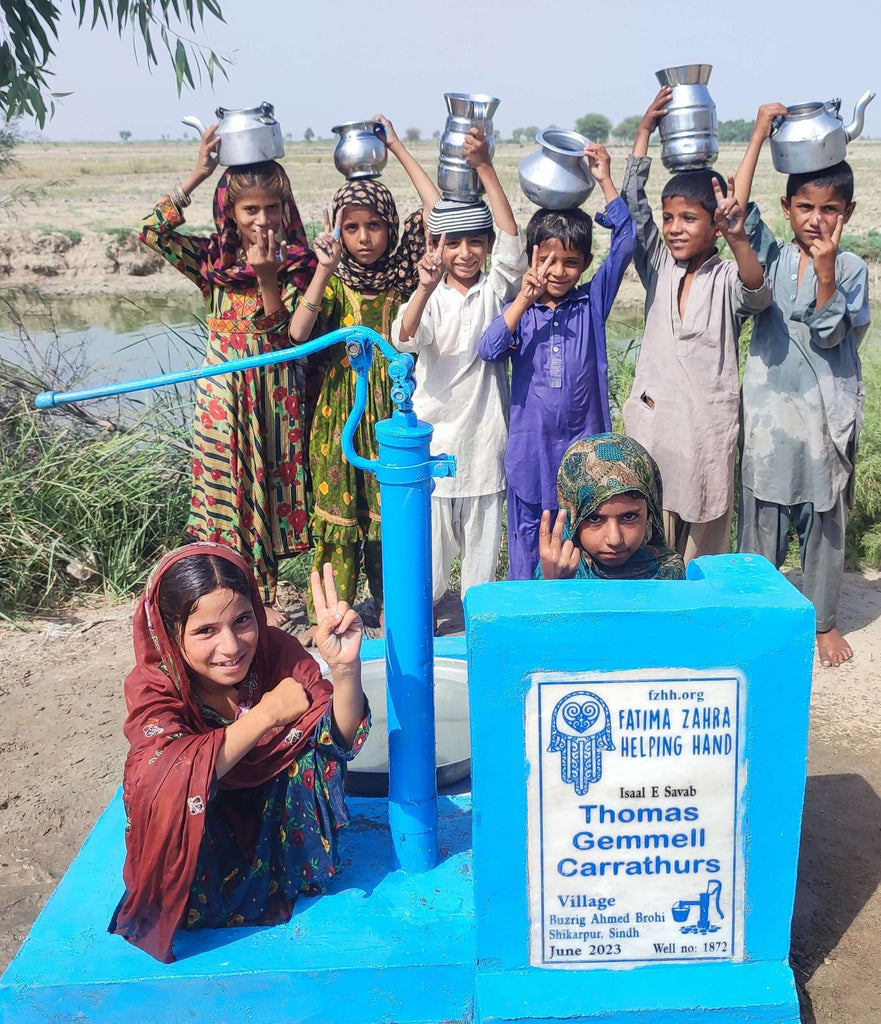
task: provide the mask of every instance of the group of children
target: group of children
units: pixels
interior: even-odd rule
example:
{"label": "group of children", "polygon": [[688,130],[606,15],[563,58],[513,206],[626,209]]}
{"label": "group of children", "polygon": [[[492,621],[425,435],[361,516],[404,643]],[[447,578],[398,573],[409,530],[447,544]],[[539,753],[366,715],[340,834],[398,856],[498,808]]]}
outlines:
{"label": "group of children", "polygon": [[[196,167],[144,220],[141,237],[198,285],[208,306],[209,363],[279,348],[355,323],[373,327],[400,349],[417,354],[415,410],[435,427],[435,447],[457,455],[458,474],[438,483],[432,496],[434,601],[446,591],[452,559],[460,555],[462,589],[495,579],[506,500],[510,578],[682,579],[691,557],[728,551],[738,436],[742,455],[737,545],[782,565],[791,526],[801,543],[805,591],[817,609],[817,644],[823,665],[838,665],[852,654],[834,624],[864,394],[857,349],[869,323],[866,266],[838,245],[853,208],[853,176],[847,164],[789,177],[782,205],[795,240],[776,240],[748,199],[758,156],[781,104],[762,106],[743,162],[728,183],[709,169],[675,174],[663,187],[660,231],[646,199],[649,139],[671,96],[662,88],[641,121],[618,196],[605,148],[591,143],[584,152],[607,205],[595,220],[612,231],[609,255],[586,284],[578,284],[592,262],[592,221],[579,209],[538,211],[526,226],[526,251],[482,134],[473,128],[464,148],[489,203],[445,200],[385,120],[388,145],[414,183],[423,206],[401,225],[391,192],[376,180],[348,182],[337,191],[323,229],[308,248],[286,174],[276,162],[226,170],[214,194],[215,234],[202,239],[179,231],[192,192],[216,167],[214,127],[203,135]],[[341,789],[345,763],[363,743],[370,719],[360,680],[361,620],[352,607],[362,557],[373,597],[382,609],[381,513],[376,482],[343,458],[340,433],[354,396],[354,375],[340,344],[318,360],[214,377],[198,385],[190,533],[200,541],[166,556],[152,575],[134,620],[137,666],[126,681],[128,754],[124,784],[127,825],[126,891],[110,927],[161,960],[172,959],[174,929],[269,923],[289,918],[298,892],[314,893],[337,870],[336,833],[347,817]],[[626,434],[611,433],[605,323],[631,257],[646,291],[646,324],[631,395],[622,409]],[[310,607],[312,640],[329,667],[334,693],[300,643],[280,629],[274,602],[278,559],[309,547],[310,531],[316,544]],[[362,455],[375,458],[374,424],[391,413],[384,361],[375,359],[356,445]],[[738,335],[747,317],[755,321],[741,390],[738,379]],[[722,237],[734,260],[719,258]]]}
{"label": "group of children", "polygon": [[[569,444],[611,430],[605,323],[631,257],[646,291],[646,322],[632,392],[623,407],[624,430],[657,462],[663,482],[662,528],[666,546],[684,559],[729,551],[737,448],[742,448],[738,546],[783,564],[790,526],[798,531],[807,592],[817,608],[818,649],[823,665],[838,665],[853,653],[836,628],[835,616],[843,559],[843,539],[863,397],[857,348],[868,324],[867,269],[857,257],[838,250],[842,226],[853,212],[853,179],[847,164],[788,179],[783,209],[796,237],[786,245],[773,237],[748,199],[757,158],[781,104],[761,107],[746,155],[733,179],[709,170],[675,173],[663,187],[660,229],[646,198],[648,142],[673,93],[664,86],[641,119],[619,197],[604,147],[590,143],[584,154],[607,205],[595,220],[612,231],[609,254],[587,283],[578,284],[592,261],[592,221],[581,209],[539,210],[527,224],[525,248],[481,131],[472,128],[464,149],[485,190],[487,202],[445,200],[383,116],[389,147],[416,186],[422,206],[401,225],[390,191],[375,179],[341,186],[310,251],[284,170],[275,162],[226,170],[214,195],[216,234],[202,240],[179,232],[191,193],[216,167],[214,128],[204,133],[195,170],[144,221],[141,237],[197,283],[207,300],[210,362],[297,343],[346,325],[365,324],[417,357],[415,409],[435,429],[434,447],[457,456],[457,476],[437,481],[432,498],[433,595],[436,604],[446,591],[453,558],[461,558],[461,590],[496,577],[505,502],[510,579],[529,579],[540,569],[543,513],[562,508],[557,477]],[[315,544],[314,567],[332,563],[341,596],[354,601],[361,562],[382,620],[381,517],[376,479],[351,466],[341,453],[341,427],[352,405],[355,381],[342,345],[305,363],[212,378],[198,386],[191,535],[230,544],[254,564],[271,624],[284,620],[273,604],[278,560]],[[356,448],[374,458],[376,421],[390,415],[389,384],[382,360],[374,361]],[[755,324],[742,388],[738,376],[738,334],[749,316]],[[719,239],[726,241],[733,260],[719,257]]]}

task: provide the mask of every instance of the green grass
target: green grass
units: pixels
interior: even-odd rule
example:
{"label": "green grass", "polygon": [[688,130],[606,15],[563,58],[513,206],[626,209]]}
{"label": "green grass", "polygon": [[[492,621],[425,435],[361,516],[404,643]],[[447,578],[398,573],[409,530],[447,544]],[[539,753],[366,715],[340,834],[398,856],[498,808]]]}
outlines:
{"label": "green grass", "polygon": [[163,551],[181,542],[189,501],[188,439],[168,434],[166,413],[158,406],[126,432],[103,430],[30,409],[23,399],[3,402],[0,395],[0,592],[0,610],[5,616],[55,607],[81,592],[101,592],[114,600],[140,590],[152,565]]}

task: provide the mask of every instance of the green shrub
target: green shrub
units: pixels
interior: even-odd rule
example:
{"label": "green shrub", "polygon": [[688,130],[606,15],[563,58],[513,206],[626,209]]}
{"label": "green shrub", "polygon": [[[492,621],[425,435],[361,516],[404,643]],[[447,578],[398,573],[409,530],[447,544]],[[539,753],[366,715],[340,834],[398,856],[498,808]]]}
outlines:
{"label": "green shrub", "polygon": [[881,231],[873,229],[864,234],[858,235],[842,235],[840,247],[853,253],[867,262],[881,262]]}
{"label": "green shrub", "polygon": [[0,403],[0,530],[0,610],[6,614],[50,608],[70,597],[75,591],[102,592],[115,599],[135,592],[143,586],[147,573],[161,552],[181,542],[189,504],[188,440],[170,435],[159,405],[127,431],[100,430],[29,409],[22,398],[16,403]]}
{"label": "green shrub", "polygon": [[881,350],[874,348],[863,354],[863,372],[867,394],[864,423],[856,462],[854,506],[849,515],[846,543],[847,562],[851,566],[881,567]]}

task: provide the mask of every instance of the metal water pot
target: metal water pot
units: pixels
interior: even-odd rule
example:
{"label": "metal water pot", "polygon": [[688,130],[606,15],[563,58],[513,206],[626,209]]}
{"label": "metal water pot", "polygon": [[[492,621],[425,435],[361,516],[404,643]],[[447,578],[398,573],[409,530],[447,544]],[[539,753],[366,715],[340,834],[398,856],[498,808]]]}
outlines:
{"label": "metal water pot", "polygon": [[440,140],[440,150],[437,179],[439,188],[446,198],[467,202],[476,202],[484,191],[477,172],[467,161],[463,147],[465,137],[473,126],[478,128],[485,134],[491,158],[495,148],[492,118],[500,103],[500,99],[481,94],[445,93],[444,97],[448,112],[445,128]]}
{"label": "metal water pot", "polygon": [[588,168],[583,151],[590,140],[576,132],[553,128],[548,128],[536,134],[535,139],[540,148],[522,160],[519,166],[519,177],[521,188],[526,196],[538,206],[554,210],[578,207],[588,198],[596,183]]}
{"label": "metal water pot", "polygon": [[836,98],[825,103],[811,102],[787,107],[788,115],[775,118],[770,137],[770,145],[774,167],[778,172],[789,174],[819,171],[845,160],[847,143],[859,136],[863,128],[865,108],[876,94],[868,90],[857,101],[852,122],[845,126],[839,112],[841,100]]}
{"label": "metal water pot", "polygon": [[[237,166],[277,159],[285,155],[281,126],[275,118],[273,105],[264,101],[259,107],[236,109],[217,108],[215,114],[218,124],[216,135],[218,140],[218,159],[223,166]],[[205,128],[197,117],[189,115],[183,119],[183,123],[196,129],[200,134],[204,134]]]}
{"label": "metal water pot", "polygon": [[332,131],[340,136],[334,151],[334,162],[337,170],[349,180],[374,179],[379,177],[387,161],[386,127],[380,121],[366,120],[349,122],[332,127]]}
{"label": "metal water pot", "polygon": [[717,122],[716,107],[706,87],[713,65],[693,64],[664,69],[655,73],[660,85],[672,86],[673,94],[667,106],[668,113],[658,121],[661,144],[661,158],[665,167],[674,172],[706,168],[710,167],[718,157]]}

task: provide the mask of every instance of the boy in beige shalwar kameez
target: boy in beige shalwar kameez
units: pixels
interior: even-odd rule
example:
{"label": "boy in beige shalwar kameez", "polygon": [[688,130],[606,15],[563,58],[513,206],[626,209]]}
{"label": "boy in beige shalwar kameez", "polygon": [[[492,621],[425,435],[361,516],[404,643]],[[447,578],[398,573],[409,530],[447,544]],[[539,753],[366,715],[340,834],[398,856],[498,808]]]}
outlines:
{"label": "boy in beige shalwar kameez", "polygon": [[[721,177],[707,170],[685,172],[673,176],[663,191],[663,239],[655,223],[644,191],[651,161],[646,155],[649,137],[670,98],[670,88],[662,89],[641,121],[625,173],[622,195],[638,227],[634,264],[646,289],[646,323],[632,391],[622,410],[626,432],[649,451],[660,467],[663,485],[666,542],[687,561],[702,555],[729,551],[735,457],[739,426],[738,336],[743,319],[768,307],[772,298],[762,269],[744,233],[744,215],[734,196],[733,180],[725,197]],[[715,248],[720,234],[728,242],[735,260],[721,260]]]}

